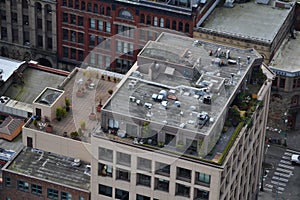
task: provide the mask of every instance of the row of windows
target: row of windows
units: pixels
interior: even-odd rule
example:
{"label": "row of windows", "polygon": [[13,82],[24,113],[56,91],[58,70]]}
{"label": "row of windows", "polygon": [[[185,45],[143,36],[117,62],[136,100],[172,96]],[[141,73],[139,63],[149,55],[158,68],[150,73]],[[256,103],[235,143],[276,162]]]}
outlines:
{"label": "row of windows", "polygon": [[94,65],[98,65],[101,68],[106,68],[110,67],[111,61],[110,56],[106,56],[101,54],[97,54],[93,52],[90,52],[89,57],[90,64]]}
{"label": "row of windows", "polygon": [[141,23],[154,26],[157,27],[166,28],[179,31],[188,33],[190,31],[190,27],[189,23],[178,22],[176,20],[170,21],[169,19],[159,18],[155,16],[153,17],[149,15],[145,16],[146,15],[142,14],[140,16],[140,23]]}
{"label": "row of windows", "polygon": [[96,29],[100,31],[104,31],[108,33],[111,33],[111,23],[106,21],[99,20],[93,19],[89,19],[89,28],[91,29],[95,29],[96,31]]}
{"label": "row of windows", "polygon": [[98,14],[103,15],[110,16],[111,14],[111,9],[110,7],[106,7],[102,5],[87,3],[84,2],[86,1],[69,0],[63,0],[63,6],[69,7],[70,8],[79,9],[83,11],[93,12],[96,13],[100,13]]}
{"label": "row of windows", "polygon": [[[176,183],[176,187],[175,194],[177,196],[181,196],[189,198],[191,195],[191,190],[189,186],[184,186],[186,185]],[[98,187],[98,193],[105,196],[112,197],[113,197],[113,188],[109,186],[101,184],[99,184]],[[209,199],[209,191],[199,189],[195,188],[194,191],[194,199],[198,199],[207,200]],[[128,200],[130,195],[128,191],[123,190],[116,188],[115,189],[115,199],[119,199]],[[168,187],[169,181],[166,181],[162,179],[156,179],[157,187],[156,185],[155,189],[163,189],[166,187]],[[140,194],[136,194],[136,199],[139,200],[150,200],[151,198]],[[143,181],[146,183],[149,181],[145,180]],[[155,197],[154,200],[156,200]]]}
{"label": "row of windows", "polygon": [[[18,180],[17,183],[17,189],[24,192],[32,192],[30,193],[40,196],[44,195],[43,194],[43,188],[41,185],[33,184],[30,185],[28,182],[20,180]],[[59,199],[59,191],[55,189],[51,188],[47,188],[47,197],[50,199]],[[72,200],[72,194],[62,191],[60,193],[60,199],[63,200]],[[12,181],[10,177],[5,177],[5,186],[8,187],[12,187]],[[84,200],[83,196],[78,199],[80,200]]]}
{"label": "row of windows", "polygon": [[[179,167],[177,167],[176,170],[176,178],[179,180],[185,181],[190,183],[191,182],[192,172],[191,170]],[[155,162],[155,173],[158,174],[168,177],[170,176],[170,165],[165,163],[159,162]],[[210,186],[211,177],[210,175],[203,173],[199,172],[195,172],[195,183],[197,184],[201,184],[206,186]],[[152,161],[148,159],[139,157],[137,159],[137,169],[146,171],[151,172],[152,170]],[[117,164],[123,165],[129,167],[131,167],[131,155],[129,154],[124,153],[120,152],[117,152],[117,156],[116,160]],[[105,148],[99,147],[99,160],[103,160],[111,162],[113,162],[113,150],[110,150]],[[112,178],[113,170],[111,166],[107,166],[103,164],[99,164],[98,169],[98,170],[100,176],[103,171],[103,169],[109,169],[109,171],[104,171],[106,172],[101,175],[108,173],[108,175]],[[130,177],[130,174],[126,175]],[[117,175],[118,177],[118,172]]]}

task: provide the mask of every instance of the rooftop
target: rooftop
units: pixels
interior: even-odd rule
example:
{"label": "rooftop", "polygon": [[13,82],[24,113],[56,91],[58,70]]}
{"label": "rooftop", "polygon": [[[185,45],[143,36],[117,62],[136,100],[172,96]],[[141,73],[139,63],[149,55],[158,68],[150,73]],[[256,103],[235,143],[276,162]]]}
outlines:
{"label": "rooftop", "polygon": [[300,63],[298,57],[299,59],[300,51],[300,40],[299,35],[300,37],[300,32],[296,32],[296,38],[294,39],[290,38],[282,44],[282,45],[278,52],[274,57],[271,63],[270,64],[270,68],[277,73],[282,74],[280,73],[285,73],[286,76],[300,76]]}
{"label": "rooftop", "polygon": [[[232,101],[233,95],[241,86],[241,84],[253,61],[261,58],[257,52],[253,50],[244,50],[193,40],[195,39],[163,33],[155,42],[149,42],[140,53],[137,62],[138,67],[136,72],[131,75],[124,83],[105,106],[104,109],[121,114],[151,121],[164,125],[185,129],[205,135],[209,135],[216,123],[213,123],[223,115],[224,107]],[[208,114],[210,121],[205,126],[199,125],[198,120],[199,116],[204,113]],[[186,69],[190,69],[193,74],[198,78],[189,78]],[[226,59],[226,52],[229,51],[230,59]]]}
{"label": "rooftop", "polygon": [[233,8],[229,8],[221,6],[216,7],[214,10],[204,22],[201,26],[205,29],[216,31],[222,33],[233,35],[247,39],[257,40],[263,42],[271,43],[274,39],[279,30],[283,25],[287,17],[292,10],[292,6],[288,9],[275,7],[275,1],[271,0],[269,5],[258,4],[252,0],[250,2],[244,3],[239,4],[235,3]]}
{"label": "rooftop", "polygon": [[51,87],[56,88],[58,85],[60,83],[67,77],[53,73],[40,70],[29,67],[28,67],[23,71],[22,75],[23,79],[23,82],[12,84],[5,93],[4,96],[10,97],[9,98],[17,101],[26,103],[31,104],[42,91],[47,87]]}
{"label": "rooftop", "polygon": [[41,95],[36,98],[35,103],[38,103],[50,106],[62,95],[63,92],[64,91],[53,88],[52,88],[49,87],[45,88],[43,92],[42,91]]}
{"label": "rooftop", "polygon": [[67,157],[44,151],[27,147],[26,147],[7,165],[5,170],[9,170],[13,172],[22,174],[46,181],[52,182],[56,184],[65,185],[69,187],[73,187],[87,191],[90,187],[90,171],[88,171],[86,165],[89,165],[89,163],[81,162],[80,166],[75,166],[74,158]]}
{"label": "rooftop", "polygon": [[8,80],[8,79],[14,72],[16,70],[23,64],[26,62],[24,61],[19,61],[3,57],[0,56],[0,74],[2,77],[2,79],[4,82]]}

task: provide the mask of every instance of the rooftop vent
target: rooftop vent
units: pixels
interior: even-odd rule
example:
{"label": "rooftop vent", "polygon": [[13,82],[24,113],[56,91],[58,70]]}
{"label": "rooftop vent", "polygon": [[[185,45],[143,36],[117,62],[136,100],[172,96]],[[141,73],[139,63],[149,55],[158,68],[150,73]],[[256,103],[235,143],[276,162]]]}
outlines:
{"label": "rooftop vent", "polygon": [[81,160],[79,158],[75,158],[73,162],[72,161],[71,165],[77,167],[81,165]]}
{"label": "rooftop vent", "polygon": [[150,103],[145,103],[144,106],[149,109],[153,108],[152,107],[152,104]]}
{"label": "rooftop vent", "polygon": [[3,96],[0,98],[0,104],[5,104],[11,99],[9,97]]}

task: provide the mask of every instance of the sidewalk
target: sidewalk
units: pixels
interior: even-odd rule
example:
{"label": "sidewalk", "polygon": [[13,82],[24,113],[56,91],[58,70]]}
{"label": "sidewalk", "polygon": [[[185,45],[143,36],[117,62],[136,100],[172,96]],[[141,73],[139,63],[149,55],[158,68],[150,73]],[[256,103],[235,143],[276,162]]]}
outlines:
{"label": "sidewalk", "polygon": [[[274,145],[284,146],[284,132],[279,130],[274,130],[267,129],[266,134],[266,143]],[[287,131],[286,138],[286,142],[287,146],[286,147],[293,150],[298,151],[300,151],[300,144],[299,146],[300,138],[300,132],[299,130],[297,130],[292,131]]]}

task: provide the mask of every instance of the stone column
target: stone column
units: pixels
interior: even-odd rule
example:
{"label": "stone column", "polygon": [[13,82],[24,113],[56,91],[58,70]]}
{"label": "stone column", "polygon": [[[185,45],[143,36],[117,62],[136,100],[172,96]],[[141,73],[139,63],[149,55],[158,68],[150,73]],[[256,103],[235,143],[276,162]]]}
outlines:
{"label": "stone column", "polygon": [[57,18],[56,5],[51,5],[52,13],[52,45],[53,49],[52,47],[53,50],[52,51],[56,53],[57,51]]}
{"label": "stone column", "polygon": [[36,47],[37,38],[36,23],[36,15],[35,2],[33,1],[31,1],[28,7],[29,23],[30,41],[31,47]]}
{"label": "stone column", "polygon": [[47,37],[46,30],[47,32],[46,28],[46,24],[47,22],[46,18],[45,9],[46,9],[44,4],[42,4],[42,28],[43,44],[43,50],[46,50],[46,35]]}
{"label": "stone column", "polygon": [[6,1],[6,14],[7,30],[7,41],[11,43],[12,43],[12,31],[11,16],[11,8],[10,1]]}
{"label": "stone column", "polygon": [[23,45],[24,45],[23,30],[23,15],[22,4],[22,0],[18,0],[17,5],[17,13],[18,17],[17,15],[18,25],[17,25],[18,27],[18,44]]}

